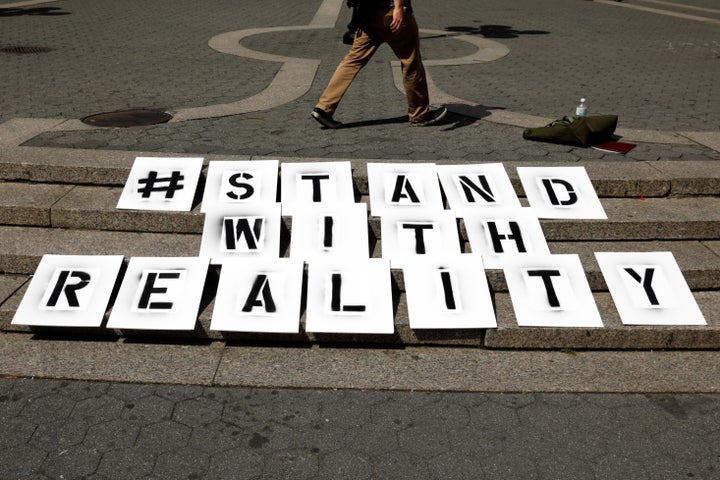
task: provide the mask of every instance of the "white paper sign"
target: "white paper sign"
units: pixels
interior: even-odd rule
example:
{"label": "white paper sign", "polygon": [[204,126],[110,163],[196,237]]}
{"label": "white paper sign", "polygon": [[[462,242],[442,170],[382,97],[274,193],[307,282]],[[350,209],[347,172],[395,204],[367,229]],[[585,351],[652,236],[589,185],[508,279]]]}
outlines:
{"label": "white paper sign", "polygon": [[410,328],[415,329],[456,329],[497,328],[493,305],[481,256],[474,254],[464,254],[450,257],[418,260],[403,268],[407,299]]}
{"label": "white paper sign", "polygon": [[629,325],[706,325],[706,321],[696,302],[688,285],[671,252],[596,252],[595,255],[623,323]]}
{"label": "white paper sign", "polygon": [[439,178],[450,208],[455,211],[457,217],[462,217],[467,210],[495,208],[520,208],[521,205],[510,180],[502,164],[498,163],[491,164],[455,165],[438,165],[437,169]]}
{"label": "white paper sign", "polygon": [[200,255],[210,257],[212,264],[219,264],[226,260],[234,258],[252,258],[256,257],[279,258],[280,249],[281,207],[278,203],[267,204],[230,206],[216,209],[206,214],[201,242]]}
{"label": "white paper sign", "polygon": [[468,211],[463,218],[467,234],[473,253],[482,253],[486,268],[493,269],[503,268],[506,260],[517,257],[533,258],[534,257],[548,255],[550,252],[539,222],[533,211],[527,208],[513,208],[505,209],[497,208],[490,211],[485,210],[481,213]]}
{"label": "white paper sign", "polygon": [[415,163],[367,163],[369,197],[372,216],[383,216],[387,212],[410,211],[414,210],[431,211],[444,209],[437,174],[436,165],[432,163],[419,164]]}
{"label": "white paper sign", "polygon": [[117,205],[117,209],[129,209],[163,211],[191,211],[203,163],[203,158],[185,158],[137,157],[134,163]]}
{"label": "white paper sign", "polygon": [[198,316],[200,302],[208,269],[208,259],[203,257],[132,257],[108,322],[108,328],[151,330],[193,330]]}
{"label": "white paper sign", "polygon": [[518,167],[517,170],[530,205],[535,211],[538,218],[571,219],[608,219],[584,167]]}
{"label": "white paper sign", "polygon": [[603,325],[578,255],[569,254],[567,255],[548,255],[544,257],[508,259],[505,264],[504,273],[519,326],[546,327],[602,327]]}
{"label": "white paper sign", "polygon": [[343,262],[317,261],[309,264],[306,321],[306,332],[327,333],[394,334],[394,327],[392,293],[389,262],[381,259],[368,259],[353,261],[347,260]]}
{"label": "white paper sign", "polygon": [[278,169],[279,162],[275,160],[267,160],[265,161],[211,161],[208,167],[207,176],[201,212],[207,212],[217,207],[221,208],[226,205],[269,203],[275,203],[277,199]]}
{"label": "white paper sign", "polygon": [[292,218],[292,231],[290,247],[290,257],[310,262],[324,258],[342,259],[347,258],[369,258],[370,254],[367,203],[340,204],[334,207],[316,208],[296,212]]}
{"label": "white paper sign", "polygon": [[289,163],[282,163],[281,174],[281,201],[283,205],[283,215],[293,215],[297,212],[312,207],[355,203],[353,181],[350,162],[331,162]]}
{"label": "white paper sign", "polygon": [[382,258],[390,260],[392,268],[402,268],[411,264],[419,258],[452,255],[461,253],[460,240],[456,218],[453,212],[448,210],[424,211],[408,211],[404,210],[397,212],[387,211],[381,218]]}
{"label": "white paper sign", "polygon": [[282,259],[234,260],[223,263],[212,317],[210,329],[224,331],[282,333],[298,333],[299,329],[303,275],[303,261],[280,258]]}
{"label": "white paper sign", "polygon": [[82,256],[44,255],[40,262],[12,321],[14,325],[75,327],[101,327],[124,257],[119,255],[107,256]]}

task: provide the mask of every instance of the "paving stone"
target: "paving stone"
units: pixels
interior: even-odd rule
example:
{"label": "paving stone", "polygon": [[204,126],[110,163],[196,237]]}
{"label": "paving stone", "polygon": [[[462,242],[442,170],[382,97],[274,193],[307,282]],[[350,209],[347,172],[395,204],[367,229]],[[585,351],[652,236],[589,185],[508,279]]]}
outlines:
{"label": "paving stone", "polygon": [[220,419],[224,407],[218,402],[202,397],[198,397],[177,403],[173,412],[173,420],[183,425],[193,427],[203,425]]}
{"label": "paving stone", "polygon": [[150,422],[158,422],[164,420],[170,419],[174,406],[173,402],[155,395],[150,395],[134,400],[129,403],[125,403],[122,417],[130,420],[134,420]]}
{"label": "paving stone", "polygon": [[42,470],[46,475],[52,478],[66,478],[83,477],[91,474],[95,472],[100,461],[101,455],[96,449],[88,448],[83,449],[61,450],[57,452],[50,453],[46,459]]}
{"label": "paving stone", "polygon": [[308,479],[318,478],[318,455],[305,449],[289,449],[276,452],[267,457],[263,473],[263,478],[283,478]]}
{"label": "paving stone", "polygon": [[9,449],[14,447],[18,444],[23,444],[28,443],[37,428],[37,424],[27,419],[11,416],[10,412],[4,411],[0,414],[0,427],[4,433],[0,440],[0,448],[5,449]]}
{"label": "paving stone", "polygon": [[88,448],[95,449],[100,451],[122,449],[132,447],[135,443],[140,432],[141,424],[134,422],[130,422],[117,419],[100,423],[90,426],[83,441],[83,445]]}
{"label": "paving stone", "polygon": [[16,445],[9,448],[0,450],[0,478],[21,478],[37,472],[47,456],[47,454],[41,450],[35,448],[28,445]]}
{"label": "paving stone", "polygon": [[83,419],[72,419],[68,420],[59,420],[37,425],[32,437],[28,443],[51,454],[59,450],[66,450],[83,442],[90,427],[89,423]]}
{"label": "paving stone", "polygon": [[196,450],[188,448],[164,453],[158,456],[155,466],[152,473],[153,478],[172,480],[182,478],[192,479],[197,478],[203,478],[207,472],[209,461],[209,456]]}
{"label": "paving stone", "polygon": [[36,423],[46,423],[50,421],[61,419],[68,418],[74,405],[74,401],[66,397],[63,397],[55,393],[35,399],[24,407],[20,415]]}
{"label": "paving stone", "polygon": [[258,453],[241,448],[234,449],[212,455],[210,461],[210,465],[208,471],[208,476],[219,479],[227,479],[229,480],[237,478],[238,472],[242,472],[243,476],[248,479],[257,477],[262,473],[263,467],[263,457]]}
{"label": "paving stone", "polygon": [[111,478],[120,478],[135,479],[146,478],[151,474],[155,461],[154,454],[138,448],[124,448],[126,449],[111,450],[104,453],[97,469],[97,473],[100,477]]}
{"label": "paving stone", "polygon": [[143,426],[140,430],[135,445],[143,451],[157,454],[181,448],[186,446],[192,430],[191,428],[175,421],[166,420],[160,422]]}

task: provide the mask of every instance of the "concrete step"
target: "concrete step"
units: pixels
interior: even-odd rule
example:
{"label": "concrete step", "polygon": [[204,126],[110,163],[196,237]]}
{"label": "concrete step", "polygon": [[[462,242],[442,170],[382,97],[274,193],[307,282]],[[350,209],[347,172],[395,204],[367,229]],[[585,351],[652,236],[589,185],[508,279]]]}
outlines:
{"label": "concrete step", "polygon": [[[151,233],[63,229],[13,226],[0,226],[0,272],[32,275],[44,254],[81,255],[122,255],[127,258],[145,256],[198,256],[200,249],[201,235],[195,234]],[[705,241],[684,240],[676,241],[620,242],[549,242],[550,253],[579,255],[591,288],[595,290],[606,290],[602,275],[594,257],[594,252],[626,252],[669,251],[673,253],[691,289],[720,289],[720,241]],[[495,291],[508,291],[501,270],[486,270],[491,288]],[[404,280],[400,270],[392,269],[393,278],[399,289],[404,291]],[[373,258],[381,258],[382,243],[378,241],[372,253]],[[289,252],[285,247],[280,256],[288,256]]]}
{"label": "concrete step", "polygon": [[[551,253],[574,253],[579,255],[604,323],[604,328],[518,328],[502,270],[487,270],[499,328],[487,330],[414,330],[409,327],[402,270],[391,270],[396,307],[394,335],[322,335],[308,334],[286,335],[215,332],[209,330],[214,298],[212,294],[204,300],[195,332],[143,332],[110,330],[38,329],[10,326],[11,319],[43,254],[93,255],[118,254],[126,256],[196,256],[199,252],[204,219],[197,204],[192,212],[161,212],[117,210],[115,206],[135,156],[160,156],[155,153],[78,151],[71,157],[51,149],[14,147],[0,151],[0,330],[53,335],[74,334],[96,338],[109,336],[136,339],[220,340],[245,343],[272,342],[422,345],[450,345],[493,348],[570,349],[605,349],[720,348],[720,168],[713,162],[607,162],[585,165],[608,216],[608,220],[541,220]],[[705,327],[632,327],[622,325],[593,254],[602,251],[634,252],[651,251],[672,251],[709,324]],[[352,161],[357,199],[367,201],[366,161]],[[372,257],[381,257],[382,239],[379,218],[369,218]],[[292,219],[284,216],[284,235],[280,255],[287,256]],[[504,164],[519,196],[523,193],[515,170],[516,164]],[[462,221],[459,230],[462,239],[467,239]],[[307,159],[283,159],[287,161],[312,161]],[[466,241],[464,251],[472,251]],[[223,157],[229,160],[249,157]],[[206,161],[222,158],[207,156]]]}
{"label": "concrete step", "polygon": [[[204,217],[198,204],[191,212],[176,212],[121,210],[116,208],[122,189],[117,187],[79,186],[10,182],[0,182],[0,224],[50,227],[83,230],[114,230],[135,232],[186,233],[202,233]],[[720,197],[694,196],[634,199],[628,198],[602,198],[601,202],[608,216],[608,220],[541,220],[546,239],[552,241],[607,240],[702,239],[720,239]],[[381,238],[380,219],[372,216],[368,222],[375,237]],[[467,235],[461,221],[460,235],[466,241]],[[285,218],[286,230],[291,228],[290,218]]]}
{"label": "concrete step", "polygon": [[80,255],[171,256],[197,256],[200,248],[200,235],[191,235],[160,233],[148,233],[88,230],[77,230],[13,226],[0,226],[0,272],[26,274],[33,274],[43,254]]}
{"label": "concrete step", "polygon": [[[158,157],[188,157],[194,155],[167,153],[88,150],[74,149],[71,156],[66,149],[31,147],[8,147],[0,150],[0,180],[25,181],[48,183],[63,183],[81,185],[100,185],[121,186],[125,184],[135,158],[139,156]],[[618,160],[583,164],[600,197],[660,197],[670,195],[720,195],[720,169],[716,163],[710,160],[633,162]],[[367,194],[367,163],[393,163],[393,160],[368,160],[351,160],[355,184],[360,194]],[[520,196],[522,191],[516,170],[518,166],[579,166],[574,162],[544,162],[540,165],[530,165],[518,162],[504,162],[500,159]],[[225,160],[264,160],[272,158],[225,155],[204,155],[205,162]],[[327,161],[329,159],[295,158],[282,158],[279,163],[298,162]],[[479,163],[470,160],[454,161],[442,160],[428,163],[444,164]]]}
{"label": "concrete step", "polygon": [[129,340],[144,340],[162,338],[193,340],[217,340],[255,344],[264,343],[392,344],[405,346],[416,345],[433,345],[525,349],[697,349],[720,348],[720,291],[695,291],[694,296],[705,316],[708,326],[627,326],[622,324],[609,294],[605,292],[594,292],[594,298],[604,324],[604,328],[552,328],[518,327],[509,294],[493,293],[498,329],[448,329],[414,330],[410,327],[405,292],[394,291],[396,307],[394,335],[313,334],[304,331],[305,321],[304,313],[300,320],[301,329],[299,334],[270,334],[212,331],[210,326],[214,302],[214,295],[202,304],[195,330],[183,332],[128,331],[101,328],[95,329],[43,328],[11,325],[11,321],[28,284],[29,276],[0,275],[0,331],[56,336],[60,335],[90,338],[123,337]]}

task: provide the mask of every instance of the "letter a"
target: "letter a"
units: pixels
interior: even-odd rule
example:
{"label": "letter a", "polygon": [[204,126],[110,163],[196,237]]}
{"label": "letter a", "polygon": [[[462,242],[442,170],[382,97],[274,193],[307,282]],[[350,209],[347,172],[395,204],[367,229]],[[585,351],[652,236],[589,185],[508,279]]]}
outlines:
{"label": "letter a", "polygon": [[409,198],[412,203],[421,203],[420,199],[415,192],[411,184],[407,179],[405,175],[397,175],[396,181],[394,190],[392,198],[392,203],[398,203],[401,199],[405,198]]}
{"label": "letter a", "polygon": [[[248,313],[252,311],[254,307],[264,307],[266,312],[271,313],[275,313],[277,309],[271,293],[267,275],[261,274],[256,277],[250,293],[242,309],[243,312]],[[262,294],[262,301],[258,298]]]}

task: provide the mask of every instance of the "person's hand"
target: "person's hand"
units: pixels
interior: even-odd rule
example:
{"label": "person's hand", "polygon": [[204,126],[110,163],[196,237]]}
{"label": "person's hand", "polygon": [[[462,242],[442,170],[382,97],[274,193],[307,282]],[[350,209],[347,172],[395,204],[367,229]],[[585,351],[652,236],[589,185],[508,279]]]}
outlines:
{"label": "person's hand", "polygon": [[390,24],[390,30],[394,33],[398,31],[402,28],[404,21],[404,8],[396,6],[393,10],[393,16],[392,20]]}

